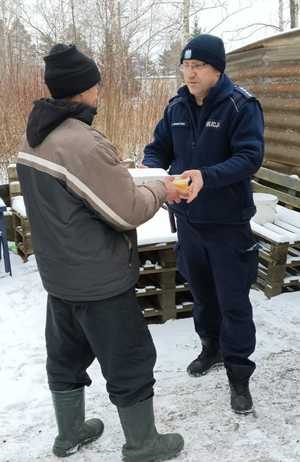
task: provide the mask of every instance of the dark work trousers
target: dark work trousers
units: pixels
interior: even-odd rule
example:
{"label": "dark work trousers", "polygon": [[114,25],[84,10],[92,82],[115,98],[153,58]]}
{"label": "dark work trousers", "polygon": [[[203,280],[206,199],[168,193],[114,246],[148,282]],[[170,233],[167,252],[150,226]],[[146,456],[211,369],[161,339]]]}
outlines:
{"label": "dark work trousers", "polygon": [[256,366],[248,358],[255,349],[255,326],[253,320],[252,308],[249,298],[250,285],[256,280],[258,261],[257,245],[252,235],[250,224],[232,225],[208,225],[192,224],[181,218],[177,218],[178,237],[177,264],[182,276],[189,282],[194,301],[193,311],[195,330],[201,338],[212,339],[219,343],[226,367],[233,364]]}
{"label": "dark work trousers", "polygon": [[107,389],[111,402],[117,406],[124,407],[132,405],[153,395],[153,387],[154,383],[153,370],[156,359],[156,353],[152,338],[136,300],[134,288],[127,292],[109,299],[99,301],[77,302],[67,301],[48,295],[46,329],[47,369],[49,388],[53,391],[61,391],[78,388],[91,384],[91,380],[86,371],[96,357],[99,362],[103,375],[107,383]]}

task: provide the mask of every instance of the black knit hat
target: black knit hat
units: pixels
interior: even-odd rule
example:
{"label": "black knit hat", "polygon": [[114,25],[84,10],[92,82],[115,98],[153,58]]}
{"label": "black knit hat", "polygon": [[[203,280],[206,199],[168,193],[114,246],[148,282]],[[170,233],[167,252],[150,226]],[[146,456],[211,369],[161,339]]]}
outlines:
{"label": "black knit hat", "polygon": [[99,70],[95,62],[77,49],[75,45],[57,44],[51,48],[49,55],[44,58],[45,64],[45,82],[53,98],[63,98],[73,96],[81,93],[96,85],[101,79]]}
{"label": "black knit hat", "polygon": [[199,60],[211,65],[222,73],[224,72],[226,63],[225,62],[225,52],[223,40],[215,36],[207,34],[202,34],[189,41],[182,51],[180,60],[181,64],[184,60],[196,59],[194,60]]}

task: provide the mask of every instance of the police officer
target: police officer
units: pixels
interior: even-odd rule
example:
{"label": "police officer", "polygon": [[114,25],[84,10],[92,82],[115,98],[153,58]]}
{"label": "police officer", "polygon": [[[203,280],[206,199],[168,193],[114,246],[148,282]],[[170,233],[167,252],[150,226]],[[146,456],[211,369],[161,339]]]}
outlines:
{"label": "police officer", "polygon": [[198,185],[201,191],[192,203],[175,204],[171,207],[177,218],[178,241],[177,257],[179,270],[189,282],[194,301],[193,313],[195,328],[201,340],[202,352],[187,368],[188,373],[195,377],[205,374],[212,368],[224,362],[231,390],[231,406],[236,413],[249,413],[253,407],[249,386],[249,379],[255,368],[255,363],[249,359],[255,348],[255,328],[249,296],[250,286],[256,280],[257,266],[257,246],[252,235],[249,222],[255,211],[250,182],[250,178],[262,164],[264,148],[263,133],[264,122],[261,106],[255,97],[244,89],[234,84],[225,73],[225,53],[223,41],[219,38],[208,34],[201,34],[189,42],[181,52],[180,65],[185,85],[180,88],[177,95],[170,100],[162,118],[156,127],[153,141],[146,146],[143,161],[144,167],[161,167],[170,170],[170,174],[180,174],[185,171],[184,176],[189,176],[193,184]]}

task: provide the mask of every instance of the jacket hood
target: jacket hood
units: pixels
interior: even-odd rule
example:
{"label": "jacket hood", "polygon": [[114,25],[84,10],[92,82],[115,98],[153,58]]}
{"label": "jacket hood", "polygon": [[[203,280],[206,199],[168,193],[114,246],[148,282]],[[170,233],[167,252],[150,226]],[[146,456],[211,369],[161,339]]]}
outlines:
{"label": "jacket hood", "polygon": [[29,116],[26,132],[28,142],[31,147],[34,148],[43,142],[46,137],[57,127],[68,118],[75,118],[87,124],[91,125],[97,112],[97,109],[81,103],[72,103],[65,100],[47,99],[43,98],[33,103],[33,108]]}

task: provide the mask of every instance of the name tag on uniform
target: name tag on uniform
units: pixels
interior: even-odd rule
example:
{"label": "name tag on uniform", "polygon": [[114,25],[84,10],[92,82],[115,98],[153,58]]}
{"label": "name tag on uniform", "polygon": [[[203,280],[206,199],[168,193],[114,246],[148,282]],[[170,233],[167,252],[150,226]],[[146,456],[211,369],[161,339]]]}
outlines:
{"label": "name tag on uniform", "polygon": [[219,128],[221,124],[220,121],[212,120],[208,120],[206,123],[206,127],[215,128]]}
{"label": "name tag on uniform", "polygon": [[174,122],[170,125],[173,126],[186,126],[186,123],[184,122]]}

